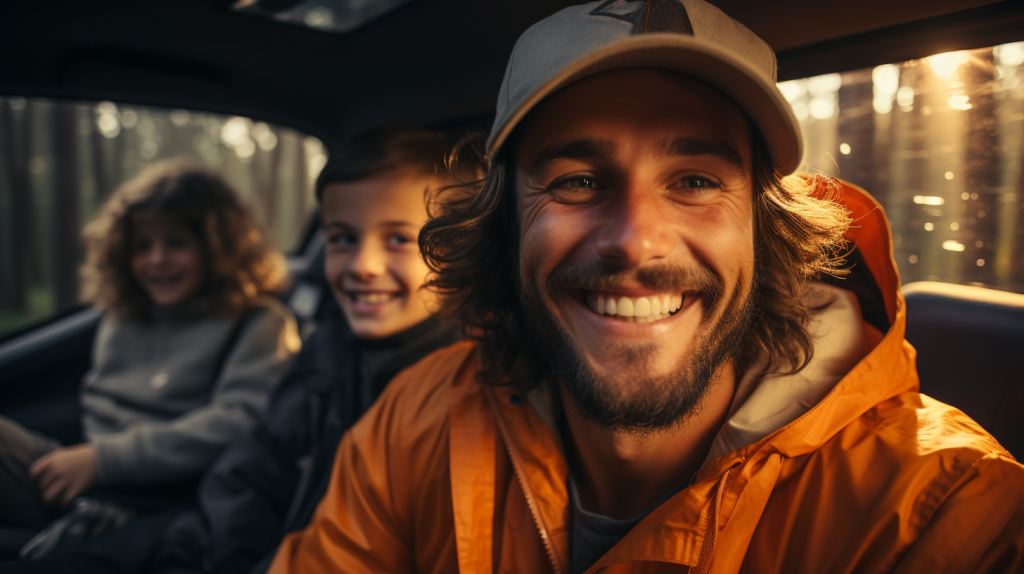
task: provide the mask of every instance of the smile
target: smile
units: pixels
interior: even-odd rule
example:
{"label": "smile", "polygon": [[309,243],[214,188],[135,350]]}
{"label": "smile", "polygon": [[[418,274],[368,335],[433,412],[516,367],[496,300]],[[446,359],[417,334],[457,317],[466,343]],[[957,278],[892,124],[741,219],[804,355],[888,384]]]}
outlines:
{"label": "smile", "polygon": [[400,298],[402,292],[366,291],[348,291],[346,293],[351,302],[351,310],[359,315],[375,314]]}
{"label": "smile", "polygon": [[629,297],[611,294],[595,292],[584,292],[584,298],[588,307],[594,312],[600,315],[605,315],[617,320],[634,323],[645,323],[657,321],[668,318],[680,310],[684,303],[690,303],[698,297],[696,293],[673,294],[662,294],[637,297]]}
{"label": "smile", "polygon": [[354,302],[363,305],[376,305],[387,302],[397,297],[398,293],[382,293],[378,292],[370,293],[356,293],[354,292],[349,294]]}
{"label": "smile", "polygon": [[179,274],[174,276],[162,277],[150,277],[145,280],[146,283],[152,287],[160,289],[171,287],[180,282],[182,278]]}

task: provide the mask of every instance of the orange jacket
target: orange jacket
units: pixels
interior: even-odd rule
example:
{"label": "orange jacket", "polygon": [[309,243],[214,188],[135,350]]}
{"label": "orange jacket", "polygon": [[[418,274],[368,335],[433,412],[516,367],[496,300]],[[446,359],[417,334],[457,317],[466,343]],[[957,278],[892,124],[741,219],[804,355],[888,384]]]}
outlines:
{"label": "orange jacket", "polygon": [[[844,183],[841,198],[857,221],[847,237],[856,243],[883,294],[892,327],[853,368],[800,415],[755,442],[705,462],[691,485],[653,511],[587,572],[740,572],[763,573],[924,572],[1024,572],[1024,468],[972,420],[956,409],[919,394],[914,349],[904,340],[905,310],[891,248],[888,225],[880,206],[863,191]],[[566,483],[568,469],[557,434],[545,420],[544,407],[515,397],[510,389],[485,387],[474,381],[477,359],[474,343],[465,342],[435,353],[398,376],[364,418],[345,436],[339,447],[332,483],[308,528],[285,538],[271,567],[271,573],[367,572],[568,573],[571,518]]]}

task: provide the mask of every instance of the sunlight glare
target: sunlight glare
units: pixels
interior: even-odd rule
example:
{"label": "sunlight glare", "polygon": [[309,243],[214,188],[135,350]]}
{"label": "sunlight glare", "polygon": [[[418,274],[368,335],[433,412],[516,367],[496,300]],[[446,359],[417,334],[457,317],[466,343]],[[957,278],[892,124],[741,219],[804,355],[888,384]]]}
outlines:
{"label": "sunlight glare", "polygon": [[904,107],[913,105],[915,93],[913,87],[906,86],[898,89],[896,93],[896,99],[898,104]]}
{"label": "sunlight glare", "polygon": [[1024,42],[1013,43],[1000,45],[993,48],[993,52],[997,65],[1006,66],[1018,66],[1024,63]]}
{"label": "sunlight glare", "polygon": [[938,75],[942,77],[947,77],[955,73],[958,67],[968,61],[968,56],[967,52],[961,51],[956,52],[950,52],[933,55],[927,59],[933,71]]}
{"label": "sunlight glare", "polygon": [[880,114],[887,114],[892,110],[893,104],[893,99],[897,93],[899,85],[900,73],[900,69],[896,66],[892,64],[885,64],[874,68],[872,72],[873,94],[873,107],[876,112]]}
{"label": "sunlight glare", "polygon": [[950,96],[947,100],[948,105],[952,109],[964,111],[971,109],[972,105],[968,103],[969,97],[965,95],[957,95],[955,96]]}

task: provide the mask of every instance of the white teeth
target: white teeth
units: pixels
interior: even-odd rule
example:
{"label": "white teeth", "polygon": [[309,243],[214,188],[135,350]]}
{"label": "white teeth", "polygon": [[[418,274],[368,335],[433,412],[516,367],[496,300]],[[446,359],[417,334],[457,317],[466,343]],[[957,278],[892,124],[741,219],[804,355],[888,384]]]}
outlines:
{"label": "white teeth", "polygon": [[641,297],[636,300],[633,310],[633,315],[638,318],[644,318],[651,314],[651,306],[649,301],[646,297]]}
{"label": "white teeth", "polygon": [[601,294],[589,293],[585,298],[588,307],[596,313],[604,315],[614,316],[618,319],[628,322],[642,323],[656,321],[666,318],[681,308],[683,300],[683,295],[666,295],[634,298],[626,297],[607,297]]}
{"label": "white teeth", "polygon": [[621,316],[628,317],[634,317],[633,301],[629,298],[623,297],[619,299],[617,306],[617,314]]}
{"label": "white teeth", "polygon": [[386,302],[392,298],[394,294],[378,293],[357,293],[353,295],[356,302],[361,304],[372,305]]}

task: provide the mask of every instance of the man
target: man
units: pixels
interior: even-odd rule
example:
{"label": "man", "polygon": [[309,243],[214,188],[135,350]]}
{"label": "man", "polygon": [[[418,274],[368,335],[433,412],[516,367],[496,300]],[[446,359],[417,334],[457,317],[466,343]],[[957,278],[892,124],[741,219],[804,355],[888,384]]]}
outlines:
{"label": "man", "polygon": [[937,572],[1016,572],[1024,568],[1024,468],[960,411],[919,394],[913,349],[904,341],[905,312],[884,213],[864,191],[832,179],[789,176],[801,158],[800,130],[775,85],[775,58],[764,41],[701,0],[609,1],[568,8],[533,26],[519,40],[508,65],[487,150],[491,169],[475,195],[455,195],[420,235],[424,253],[439,273],[433,284],[445,297],[446,309],[480,339],[434,354],[402,374],[340,444],[332,483],[308,528],[285,539],[271,567],[271,572]]}

